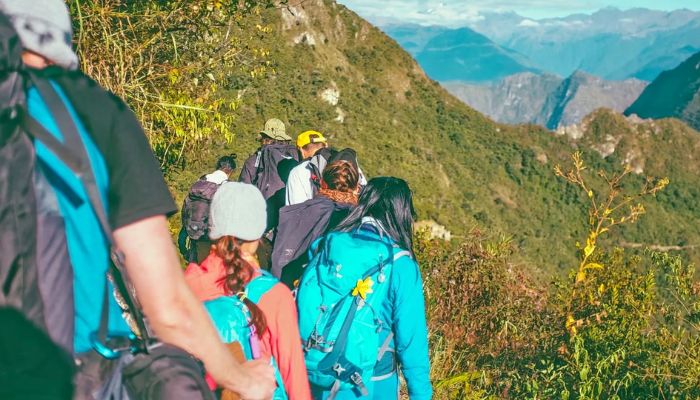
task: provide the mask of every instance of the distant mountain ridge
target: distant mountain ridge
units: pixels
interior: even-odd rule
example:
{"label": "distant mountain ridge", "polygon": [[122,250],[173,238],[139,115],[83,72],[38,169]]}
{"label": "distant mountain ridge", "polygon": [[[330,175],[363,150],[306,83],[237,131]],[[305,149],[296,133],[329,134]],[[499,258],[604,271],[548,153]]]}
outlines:
{"label": "distant mountain ridge", "polygon": [[[700,49],[700,12],[681,10],[668,12],[637,8],[623,11],[615,8],[604,8],[590,15],[576,14],[565,17],[536,20],[526,18],[514,13],[485,13],[466,25],[475,33],[484,35],[492,44],[486,48],[474,47],[469,60],[484,60],[485,65],[490,65],[492,54],[496,52],[517,62],[523,69],[513,73],[537,70],[565,77],[578,70],[610,80],[621,80],[632,78],[649,81],[655,79],[661,72],[675,67]],[[438,26],[402,25],[384,25],[383,30],[413,55],[425,69],[426,58],[417,56],[428,41],[438,35],[454,37],[454,46],[459,45],[459,36],[453,33],[464,28],[456,29]],[[456,70],[461,65],[450,55],[440,59],[440,53],[431,53],[428,59],[432,65],[442,65],[445,69]],[[469,71],[465,70],[459,80],[466,81],[484,81],[469,75]],[[434,79],[442,81],[449,80],[442,76]],[[449,79],[457,80],[455,74],[451,73]],[[495,74],[497,79],[502,78],[504,74]],[[479,50],[485,50],[483,57]],[[436,76],[427,71],[430,77]],[[465,40],[472,40],[471,35]]]}
{"label": "distant mountain ridge", "polygon": [[578,69],[608,79],[616,80],[634,78],[651,81],[663,71],[674,67],[700,49],[700,13],[688,10],[678,10],[669,12],[637,8],[623,11],[609,6],[590,15],[576,14],[561,18],[533,20],[512,13],[505,15],[493,13],[483,15],[482,19],[469,24],[471,28],[484,34],[501,46],[512,49],[526,56],[537,68],[566,77]]}
{"label": "distant mountain ridge", "polygon": [[553,130],[560,127],[580,123],[584,117],[599,108],[608,108],[618,112],[624,111],[639,95],[646,86],[645,82],[634,79],[622,81],[607,81],[583,72],[578,71],[565,79],[549,74],[538,75],[531,73],[516,74],[489,85],[477,85],[452,82],[444,84],[447,90],[464,102],[499,122],[506,123],[536,123]]}
{"label": "distant mountain ridge", "polygon": [[521,72],[537,72],[526,57],[512,50],[500,46],[485,36],[468,28],[448,29],[437,27],[423,27],[412,25],[386,28],[388,34],[396,39],[402,47],[411,53],[429,77],[439,81],[447,81],[454,80],[476,82],[490,81]]}
{"label": "distant mountain ridge", "polygon": [[676,68],[663,73],[649,85],[634,103],[625,111],[626,116],[635,114],[643,118],[660,118],[673,117],[678,118],[686,122],[697,130],[700,130],[700,52],[688,59]]}

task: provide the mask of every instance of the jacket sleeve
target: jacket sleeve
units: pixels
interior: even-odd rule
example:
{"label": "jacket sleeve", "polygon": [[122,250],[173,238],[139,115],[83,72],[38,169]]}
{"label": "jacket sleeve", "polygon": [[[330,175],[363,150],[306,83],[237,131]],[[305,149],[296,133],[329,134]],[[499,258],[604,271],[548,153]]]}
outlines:
{"label": "jacket sleeve", "polygon": [[255,177],[256,168],[255,167],[255,163],[258,156],[257,152],[252,155],[245,161],[240,174],[238,181],[244,183],[252,184]]}
{"label": "jacket sleeve", "polygon": [[430,366],[428,350],[428,337],[422,281],[418,265],[406,256],[396,261],[392,275],[391,299],[393,303],[393,331],[395,335],[396,352],[402,371],[407,383],[410,400],[423,400],[432,398],[432,387],[430,381]]}
{"label": "jacket sleeve", "polygon": [[281,284],[276,284],[271,290],[262,297],[259,304],[268,319],[268,328],[270,332],[270,350],[277,363],[285,388],[290,400],[310,400],[311,396],[301,343],[295,302],[291,293],[287,287]]}

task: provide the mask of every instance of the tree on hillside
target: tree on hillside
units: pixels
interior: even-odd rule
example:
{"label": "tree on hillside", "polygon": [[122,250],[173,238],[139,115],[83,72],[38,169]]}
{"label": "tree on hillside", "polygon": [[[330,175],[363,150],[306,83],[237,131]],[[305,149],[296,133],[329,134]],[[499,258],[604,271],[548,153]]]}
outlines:
{"label": "tree on hillside", "polygon": [[143,124],[154,151],[165,171],[183,164],[189,155],[202,149],[204,142],[230,142],[234,136],[230,128],[246,86],[266,75],[271,69],[268,49],[249,46],[254,40],[270,33],[272,29],[261,22],[260,13],[265,8],[273,6],[273,0],[206,0],[151,1],[101,0],[69,0],[74,22],[76,46],[81,59],[82,70],[117,95],[125,99]]}

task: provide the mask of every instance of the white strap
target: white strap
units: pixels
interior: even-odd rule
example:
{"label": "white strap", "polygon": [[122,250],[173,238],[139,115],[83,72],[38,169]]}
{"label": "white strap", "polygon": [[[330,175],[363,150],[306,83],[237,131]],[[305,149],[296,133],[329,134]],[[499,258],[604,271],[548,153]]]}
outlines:
{"label": "white strap", "polygon": [[331,389],[328,397],[327,400],[334,400],[338,393],[340,388],[340,380],[336,379]]}
{"label": "white strap", "polygon": [[394,260],[394,262],[401,258],[405,256],[411,257],[411,253],[410,252],[406,250],[403,250],[399,252],[394,254],[393,262]]}
{"label": "white strap", "polygon": [[392,340],[394,336],[394,332],[390,332],[385,340],[381,346],[378,352],[377,358],[377,362],[379,362],[387,351],[388,350]]}

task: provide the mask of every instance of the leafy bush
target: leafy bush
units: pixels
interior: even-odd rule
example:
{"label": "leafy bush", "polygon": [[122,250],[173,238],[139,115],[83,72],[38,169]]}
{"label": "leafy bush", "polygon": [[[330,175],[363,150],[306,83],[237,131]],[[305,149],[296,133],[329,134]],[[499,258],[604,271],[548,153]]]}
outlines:
{"label": "leafy bush", "polygon": [[259,16],[262,9],[274,5],[272,0],[245,1],[195,0],[153,1],[99,0],[69,0],[74,19],[76,34],[76,46],[81,59],[81,69],[114,93],[127,101],[144,126],[154,151],[165,171],[174,166],[182,166],[190,155],[198,153],[215,143],[230,142],[233,138],[231,127],[243,93],[237,91],[265,76],[270,69],[267,48],[248,46],[255,38],[269,34],[272,28],[263,24]]}
{"label": "leafy bush", "polygon": [[[645,211],[639,200],[662,190],[669,181],[648,179],[638,190],[625,185],[628,168],[616,175],[598,171],[599,181],[592,184],[580,155],[575,154],[573,168],[565,173],[558,167],[556,173],[581,189],[590,203],[589,230],[585,244],[579,246],[580,263],[567,278],[545,286],[529,279],[523,271],[508,262],[512,255],[508,240],[492,240],[476,232],[455,249],[419,236],[417,247],[426,277],[433,370],[438,398],[626,399],[631,398],[665,399],[696,398],[700,396],[700,366],[696,360],[700,351],[700,284],[694,281],[694,266],[684,264],[680,257],[648,250],[638,256],[620,249],[601,251],[602,239],[611,229],[636,221]],[[600,188],[595,194],[591,187]]]}

